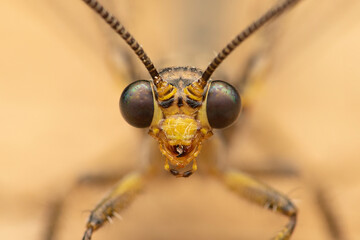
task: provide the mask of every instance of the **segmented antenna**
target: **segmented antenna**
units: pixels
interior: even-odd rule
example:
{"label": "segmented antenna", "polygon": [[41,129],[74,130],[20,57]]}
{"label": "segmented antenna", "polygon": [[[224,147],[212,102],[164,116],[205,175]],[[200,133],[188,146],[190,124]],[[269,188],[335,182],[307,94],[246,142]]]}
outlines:
{"label": "segmented antenna", "polygon": [[213,73],[216,69],[231,52],[247,38],[253,33],[260,28],[266,23],[270,20],[280,15],[289,7],[300,1],[301,0],[287,0],[280,4],[275,6],[269,10],[257,20],[250,25],[233,39],[230,43],[228,43],[226,47],[222,49],[209,65],[201,77],[197,82],[203,89],[207,82]]}
{"label": "segmented antenna", "polygon": [[142,62],[145,66],[152,78],[156,87],[160,86],[163,81],[160,76],[154,65],[141,46],[135,39],[125,28],[119,21],[119,20],[107,11],[98,1],[94,0],[82,0],[87,4],[103,18],[109,26],[110,26],[114,29],[116,33],[120,35],[132,49]]}

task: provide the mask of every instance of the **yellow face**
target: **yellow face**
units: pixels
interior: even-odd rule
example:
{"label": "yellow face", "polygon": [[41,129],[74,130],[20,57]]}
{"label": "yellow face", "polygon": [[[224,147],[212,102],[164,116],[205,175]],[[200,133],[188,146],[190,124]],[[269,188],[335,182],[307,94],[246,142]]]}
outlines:
{"label": "yellow face", "polygon": [[154,109],[154,116],[148,133],[158,141],[161,153],[165,156],[165,169],[176,175],[180,175],[177,169],[183,168],[192,162],[192,171],[190,174],[197,169],[196,162],[196,158],[200,152],[202,141],[210,137],[212,134],[211,128],[206,117],[206,107],[204,99],[194,99],[189,92],[187,87],[201,76],[201,72],[197,69],[193,68],[181,67],[183,68],[172,68],[164,69],[160,74],[162,79],[173,86],[172,90],[168,89],[161,95],[158,91],[154,95],[154,102],[156,102]]}

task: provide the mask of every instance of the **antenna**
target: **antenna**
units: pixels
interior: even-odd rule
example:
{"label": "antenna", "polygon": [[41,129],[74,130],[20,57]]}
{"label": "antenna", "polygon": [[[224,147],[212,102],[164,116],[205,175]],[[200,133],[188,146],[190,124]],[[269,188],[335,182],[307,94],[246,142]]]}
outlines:
{"label": "antenna", "polygon": [[197,80],[197,84],[202,88],[204,88],[207,82],[213,73],[216,69],[231,52],[253,33],[260,28],[266,23],[272,19],[280,15],[291,6],[300,1],[301,0],[287,0],[282,3],[275,6],[269,10],[263,15],[240,33],[229,43],[222,49],[209,65],[201,77]]}
{"label": "antenna", "polygon": [[115,17],[104,8],[98,1],[94,0],[82,0],[103,18],[105,22],[113,28],[117,34],[119,34],[132,49],[144,65],[148,71],[152,78],[154,83],[157,88],[161,87],[164,83],[158,72],[150,59],[145,52],[141,46],[129,32],[125,28],[116,17]]}

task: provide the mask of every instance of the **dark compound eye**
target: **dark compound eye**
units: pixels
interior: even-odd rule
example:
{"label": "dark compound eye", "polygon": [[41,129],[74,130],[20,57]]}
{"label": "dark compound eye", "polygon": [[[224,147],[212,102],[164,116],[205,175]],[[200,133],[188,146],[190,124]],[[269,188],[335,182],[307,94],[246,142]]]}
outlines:
{"label": "dark compound eye", "polygon": [[240,112],[241,106],[241,99],[236,89],[231,85],[223,81],[212,81],[206,98],[207,103],[206,108],[207,116],[209,123],[212,128],[223,128],[228,126],[234,122],[237,118]]}
{"label": "dark compound eye", "polygon": [[138,128],[142,128],[149,127],[152,121],[154,112],[154,108],[153,93],[150,82],[145,80],[140,80],[132,83],[124,89],[120,98],[120,108],[122,115],[127,122],[131,125]]}

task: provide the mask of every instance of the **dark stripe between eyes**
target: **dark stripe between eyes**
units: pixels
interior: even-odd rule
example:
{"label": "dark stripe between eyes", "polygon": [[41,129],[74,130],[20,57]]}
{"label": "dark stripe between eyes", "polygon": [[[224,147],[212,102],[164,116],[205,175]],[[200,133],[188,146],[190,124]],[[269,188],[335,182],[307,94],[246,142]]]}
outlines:
{"label": "dark stripe between eyes", "polygon": [[202,105],[202,103],[194,100],[188,97],[187,96],[186,103],[192,108],[196,108]]}
{"label": "dark stripe between eyes", "polygon": [[184,104],[183,105],[183,100],[181,96],[180,98],[179,96],[178,101],[177,103],[178,107],[182,107]]}
{"label": "dark stripe between eyes", "polygon": [[166,108],[170,107],[173,103],[174,102],[174,98],[173,97],[169,99],[164,101],[160,101],[159,104],[161,107]]}

